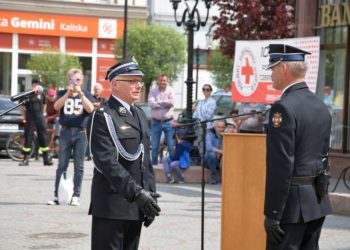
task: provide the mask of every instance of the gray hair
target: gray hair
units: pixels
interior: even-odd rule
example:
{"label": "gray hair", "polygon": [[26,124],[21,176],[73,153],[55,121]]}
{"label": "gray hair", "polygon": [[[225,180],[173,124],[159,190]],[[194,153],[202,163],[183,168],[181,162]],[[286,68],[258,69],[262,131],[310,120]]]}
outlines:
{"label": "gray hair", "polygon": [[102,85],[99,83],[95,83],[93,88],[96,89],[103,89]]}
{"label": "gray hair", "polygon": [[70,79],[71,76],[78,73],[82,76],[83,79],[83,74],[81,69],[75,68],[73,68],[69,70],[67,74],[68,79]]}
{"label": "gray hair", "polygon": [[289,68],[289,69],[291,73],[294,77],[305,77],[306,73],[308,69],[307,63],[303,61],[299,61],[295,62],[294,61],[292,62],[284,62]]}

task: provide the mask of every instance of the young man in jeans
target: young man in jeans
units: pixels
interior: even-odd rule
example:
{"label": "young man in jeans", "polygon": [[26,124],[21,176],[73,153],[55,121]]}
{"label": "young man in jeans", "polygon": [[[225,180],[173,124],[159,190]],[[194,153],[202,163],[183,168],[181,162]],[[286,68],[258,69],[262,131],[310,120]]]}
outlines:
{"label": "young man in jeans", "polygon": [[79,200],[84,170],[84,162],[85,152],[87,145],[86,128],[89,115],[94,109],[92,102],[93,98],[90,92],[80,89],[83,82],[83,75],[81,69],[71,69],[68,73],[68,84],[67,89],[59,91],[57,95],[57,100],[54,105],[55,109],[60,111],[60,115],[59,122],[62,127],[60,133],[60,147],[58,167],[56,171],[55,189],[54,194],[54,199],[48,202],[49,205],[58,205],[58,188],[61,176],[68,168],[70,156],[73,154],[74,162],[74,193],[70,205],[75,206],[79,206],[80,204]]}

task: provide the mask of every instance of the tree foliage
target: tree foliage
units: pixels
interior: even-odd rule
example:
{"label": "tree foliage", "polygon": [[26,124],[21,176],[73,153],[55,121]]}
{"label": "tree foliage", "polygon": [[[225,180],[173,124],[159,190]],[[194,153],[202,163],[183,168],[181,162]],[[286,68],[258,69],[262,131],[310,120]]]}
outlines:
{"label": "tree foliage", "polygon": [[[149,89],[153,81],[157,80],[160,74],[164,73],[167,74],[170,79],[175,79],[185,63],[186,50],[186,44],[185,39],[181,33],[170,27],[159,24],[132,23],[128,31],[127,41],[127,52],[128,56],[134,56],[140,65],[144,73],[143,81],[145,82],[146,94],[149,94]],[[117,41],[117,48],[122,48],[122,38]],[[116,58],[120,58],[120,52],[116,51]]]}
{"label": "tree foliage", "polygon": [[67,77],[67,73],[69,69],[74,68],[82,68],[80,63],[78,57],[70,55],[65,54],[55,49],[53,50],[46,50],[39,54],[33,54],[27,64],[27,68],[33,71],[33,73],[39,75],[45,87],[63,87],[66,85]]}
{"label": "tree foliage", "polygon": [[225,89],[230,89],[231,87],[232,76],[233,62],[233,58],[223,55],[221,51],[217,49],[212,52],[211,58],[209,62],[209,70],[210,70],[212,74],[217,87]]}
{"label": "tree foliage", "polygon": [[294,12],[295,0],[214,0],[214,2],[219,8],[220,16],[213,17],[214,21],[217,26],[214,32],[214,39],[220,39],[220,48],[224,54],[231,57],[234,55],[235,43],[236,40],[249,40],[272,39],[288,38],[294,36]]}

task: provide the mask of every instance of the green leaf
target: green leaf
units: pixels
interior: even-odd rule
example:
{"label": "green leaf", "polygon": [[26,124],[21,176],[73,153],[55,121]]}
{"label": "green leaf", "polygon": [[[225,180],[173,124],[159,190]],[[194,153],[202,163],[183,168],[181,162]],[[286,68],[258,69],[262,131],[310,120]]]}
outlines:
{"label": "green leaf", "polygon": [[210,70],[212,74],[217,87],[229,89],[231,88],[232,75],[233,67],[233,58],[228,57],[222,54],[223,53],[219,50],[214,50],[212,54],[211,58],[209,62],[209,70]]}
{"label": "green leaf", "polygon": [[27,68],[31,70],[36,74],[40,76],[43,83],[44,87],[50,88],[55,87],[63,87],[66,85],[67,77],[67,72],[72,68],[77,68],[81,69],[82,67],[79,61],[78,57],[70,55],[65,54],[61,52],[57,49],[43,50],[41,54],[33,54],[30,59],[27,63]]}
{"label": "green leaf", "polygon": [[[177,75],[181,71],[186,59],[186,42],[184,36],[173,28],[159,24],[149,24],[136,22],[130,24],[130,27],[128,31],[127,44],[127,52],[128,56],[134,56],[140,65],[145,75],[144,75],[143,79],[146,85],[146,94],[148,94],[148,90],[154,80],[155,82],[160,74],[164,73],[171,79],[176,79]],[[123,38],[117,40],[117,48],[115,52],[116,58],[119,61],[123,44]]]}

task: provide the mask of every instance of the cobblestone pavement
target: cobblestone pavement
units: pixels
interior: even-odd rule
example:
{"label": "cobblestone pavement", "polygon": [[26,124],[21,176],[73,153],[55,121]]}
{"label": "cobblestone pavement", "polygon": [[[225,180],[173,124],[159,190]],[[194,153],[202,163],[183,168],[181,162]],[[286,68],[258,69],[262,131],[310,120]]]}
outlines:
{"label": "cobblestone pavement", "polygon": [[[73,207],[65,205],[57,206],[46,206],[47,201],[52,198],[55,172],[58,160],[54,160],[56,165],[49,167],[44,167],[40,161],[32,161],[29,167],[19,167],[17,162],[7,159],[0,159],[0,250],[51,249],[78,249],[86,250],[90,249],[90,240],[91,218],[87,214],[90,197],[89,195],[92,176],[92,161],[86,162],[86,166],[80,207]],[[158,184],[158,191],[163,195],[159,201],[162,213],[150,227],[143,229],[140,244],[140,250],[170,250],[174,249],[189,250],[201,249],[201,185],[197,184],[189,185],[178,185]],[[213,250],[220,249],[220,237],[221,185],[206,185],[205,208],[205,249]],[[350,249],[350,217],[333,215],[327,217],[320,243],[320,249],[331,250],[341,250]],[[72,163],[70,163],[68,175],[72,174]]]}

